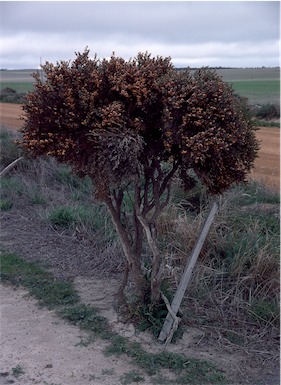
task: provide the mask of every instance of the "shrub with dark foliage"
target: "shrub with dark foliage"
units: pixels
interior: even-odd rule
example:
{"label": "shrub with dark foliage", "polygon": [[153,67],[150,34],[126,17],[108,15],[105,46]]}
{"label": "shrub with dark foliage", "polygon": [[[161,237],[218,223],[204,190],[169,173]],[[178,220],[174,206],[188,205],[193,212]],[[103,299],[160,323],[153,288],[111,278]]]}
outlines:
{"label": "shrub with dark foliage", "polygon": [[[96,195],[107,204],[121,240],[126,258],[140,296],[144,297],[148,291],[153,299],[159,299],[161,259],[156,247],[156,240],[150,229],[164,206],[168,203],[171,182],[176,173],[187,187],[195,183],[192,175],[196,175],[212,193],[220,193],[236,182],[244,181],[253,164],[258,147],[253,128],[243,106],[234,95],[233,89],[214,72],[208,69],[199,69],[193,74],[189,71],[175,71],[169,58],[155,57],[140,53],[134,59],[127,61],[114,55],[108,60],[90,59],[88,49],[78,54],[73,62],[61,62],[54,65],[48,62],[42,67],[46,76],[42,79],[38,73],[34,75],[36,83],[34,91],[28,94],[28,101],[24,107],[25,121],[21,145],[33,156],[49,155],[71,165],[77,174],[90,176],[94,183]],[[149,290],[143,277],[141,259],[144,232],[153,253],[151,272],[151,286]],[[122,209],[123,199],[127,190],[135,214],[131,217],[132,225],[128,225]]]}

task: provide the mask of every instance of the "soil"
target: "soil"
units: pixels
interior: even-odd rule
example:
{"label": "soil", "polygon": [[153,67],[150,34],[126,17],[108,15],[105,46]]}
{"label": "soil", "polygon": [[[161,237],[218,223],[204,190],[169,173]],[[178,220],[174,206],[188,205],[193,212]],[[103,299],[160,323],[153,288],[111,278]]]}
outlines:
{"label": "soil", "polygon": [[[99,339],[86,346],[87,335],[76,327],[64,322],[52,311],[39,307],[36,301],[23,289],[1,284],[1,307],[0,384],[31,385],[37,384],[54,385],[121,385],[124,374],[134,370],[142,374],[145,379],[143,385],[151,385],[151,379],[125,357],[107,357],[102,353],[107,343]],[[124,323],[114,309],[114,294],[120,278],[120,259],[111,258],[116,250],[107,250],[102,263],[103,274],[101,274],[101,256],[93,254],[93,246],[70,234],[62,235],[46,225],[27,207],[18,207],[1,214],[1,245],[5,250],[15,252],[29,260],[44,262],[59,279],[72,279],[83,303],[95,305],[108,320],[114,330],[132,340],[141,342],[145,349],[154,352],[159,352],[164,348],[148,334],[138,332],[131,323]],[[255,351],[211,336],[205,329],[198,326],[186,328],[183,338],[176,344],[170,344],[167,350],[183,353],[188,356],[212,362],[224,371],[230,385],[279,385],[279,361],[277,349],[266,342]],[[280,173],[279,162],[279,128],[263,128],[256,133],[261,142],[260,158],[251,177],[265,179],[274,186],[279,186]],[[18,117],[21,113],[21,107],[17,105],[0,103],[1,125],[18,129],[23,123]],[[83,263],[78,262],[77,255],[83,254]],[[20,368],[25,372],[16,376]]]}

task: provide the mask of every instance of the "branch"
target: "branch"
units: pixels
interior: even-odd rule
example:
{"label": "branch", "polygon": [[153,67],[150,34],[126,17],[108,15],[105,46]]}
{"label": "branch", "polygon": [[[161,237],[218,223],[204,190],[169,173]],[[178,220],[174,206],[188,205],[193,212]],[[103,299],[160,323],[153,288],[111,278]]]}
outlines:
{"label": "branch", "polygon": [[124,195],[124,193],[123,189],[120,189],[116,192],[115,188],[113,191],[113,196],[115,201],[115,205],[116,205],[115,209],[120,219],[121,215],[121,207]]}
{"label": "branch", "polygon": [[5,167],[0,174],[0,178],[4,177],[19,161],[23,159],[23,157],[19,157],[19,158],[15,160],[6,167]]}
{"label": "branch", "polygon": [[179,166],[179,161],[175,161],[171,170],[165,177],[160,188],[160,197],[163,194],[168,184],[173,176],[177,170]]}
{"label": "branch", "polygon": [[140,207],[141,203],[141,191],[139,179],[137,184],[136,182],[135,188],[135,192],[134,213],[134,228],[135,232],[134,237],[134,245],[136,254],[140,256],[141,255],[143,238],[143,234],[142,225],[138,219],[136,207]]}

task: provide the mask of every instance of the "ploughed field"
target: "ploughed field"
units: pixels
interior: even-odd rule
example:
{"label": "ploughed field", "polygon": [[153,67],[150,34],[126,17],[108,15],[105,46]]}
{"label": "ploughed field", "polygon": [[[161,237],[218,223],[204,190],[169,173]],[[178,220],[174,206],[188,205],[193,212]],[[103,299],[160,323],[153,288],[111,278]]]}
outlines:
{"label": "ploughed field", "polygon": [[[261,127],[256,133],[258,139],[261,143],[258,157],[255,162],[255,166],[249,177],[252,178],[262,180],[274,187],[279,189],[280,183],[280,129],[275,127]],[[20,104],[4,103],[0,103],[0,119],[1,127],[6,127],[18,129],[22,126],[23,122],[20,118],[24,115]]]}

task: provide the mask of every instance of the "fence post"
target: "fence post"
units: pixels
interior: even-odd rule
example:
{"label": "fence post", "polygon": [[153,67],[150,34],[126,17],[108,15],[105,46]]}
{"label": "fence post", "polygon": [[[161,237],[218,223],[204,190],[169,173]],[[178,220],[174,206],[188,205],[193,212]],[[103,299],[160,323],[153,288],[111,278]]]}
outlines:
{"label": "fence post", "polygon": [[185,293],[187,287],[191,277],[192,272],[199,255],[212,223],[215,215],[218,209],[218,206],[216,202],[214,202],[211,208],[203,226],[197,241],[192,251],[184,272],[178,287],[171,305],[172,315],[169,310],[166,318],[158,339],[160,341],[171,340],[170,333],[175,331],[175,328],[172,327],[175,321],[175,316],[178,312],[181,303]]}

